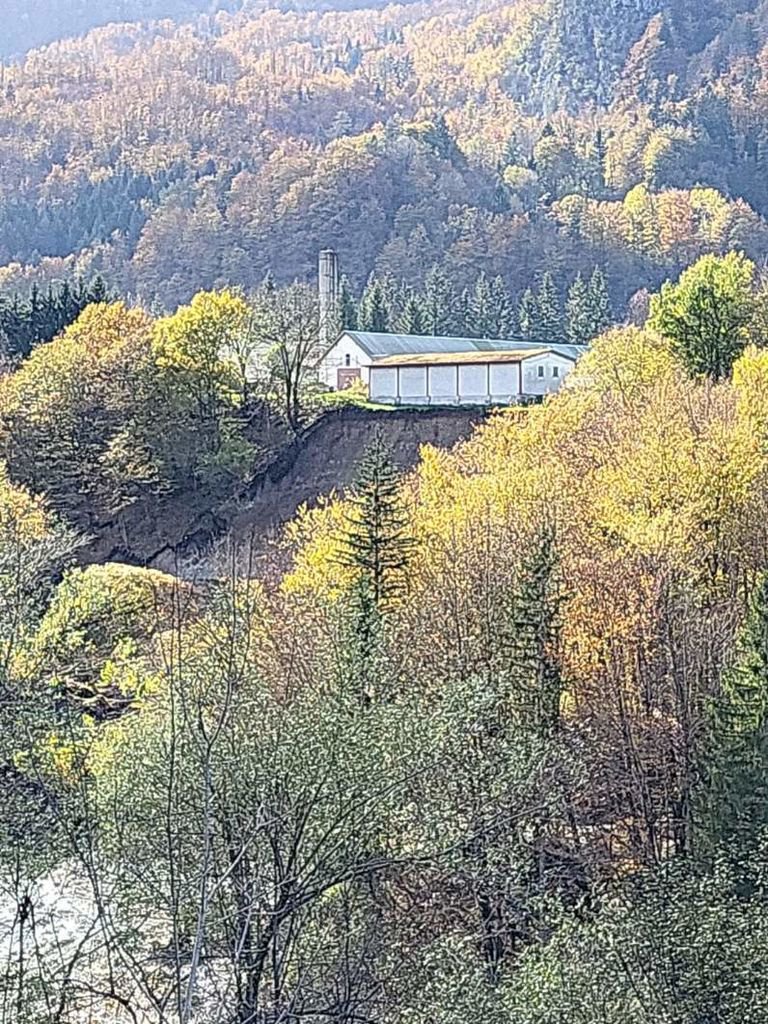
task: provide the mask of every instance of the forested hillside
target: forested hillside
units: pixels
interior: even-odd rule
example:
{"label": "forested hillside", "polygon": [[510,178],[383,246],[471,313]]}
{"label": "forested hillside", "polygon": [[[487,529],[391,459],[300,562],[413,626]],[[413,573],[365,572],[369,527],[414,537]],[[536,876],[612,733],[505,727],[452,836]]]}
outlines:
{"label": "forested hillside", "polygon": [[4,16],[3,34],[0,38],[0,57],[18,57],[32,48],[84,33],[92,28],[113,23],[132,23],[156,19],[171,19],[179,23],[200,14],[213,15],[219,11],[236,11],[244,8],[251,12],[273,9],[296,11],[319,10],[349,10],[354,8],[385,6],[384,0],[64,0],[6,0],[3,10]]}
{"label": "forested hillside", "polygon": [[[76,553],[102,513],[119,518],[142,498],[244,469],[257,457],[246,414],[274,401],[288,361],[272,351],[275,375],[257,395],[245,387],[238,340],[267,338],[283,301],[274,286],[262,288],[253,308],[235,293],[204,294],[161,319],[119,303],[92,303],[55,341],[40,345],[0,388],[0,626],[0,931],[2,1024],[74,1024],[125,1020],[140,1024],[272,1024],[312,1019],[322,1024],[575,1024],[760,1024],[768,1018],[768,290],[744,255],[705,256],[651,298],[647,327],[618,327],[599,336],[557,394],[540,405],[501,411],[452,452],[425,446],[417,470],[401,478],[381,435],[362,453],[352,489],[301,511],[278,546],[256,563],[252,544],[222,546],[202,577],[187,565],[171,575],[118,563],[77,568]],[[259,417],[261,443],[274,410]]]}
{"label": "forested hillside", "polygon": [[[0,1024],[763,1024],[768,1018],[768,92],[768,0],[518,0],[432,0],[364,9],[331,2],[172,10],[188,19],[103,26],[0,69]],[[586,344],[558,392],[537,403],[481,413],[481,426],[452,450],[423,445],[418,466],[403,475],[382,431],[343,458],[357,467],[345,493],[316,493],[277,538],[221,533],[228,523],[258,522],[256,485],[280,475],[328,408],[368,415],[365,388],[323,394],[317,376],[327,328],[361,328]],[[160,540],[169,574],[148,568],[131,541],[141,528],[147,553],[178,507],[197,525],[205,512],[215,527],[178,549]],[[338,248],[346,272],[334,321],[321,320],[315,277],[318,248]],[[112,562],[85,566],[102,539]]]}
{"label": "forested hillside", "polygon": [[261,10],[209,13],[191,22],[109,26],[34,53],[2,71],[0,110],[0,285],[9,292],[77,270],[89,277],[99,270],[117,291],[173,308],[202,287],[258,284],[269,271],[279,283],[312,276],[319,247],[337,247],[356,291],[374,273],[419,287],[435,265],[462,291],[483,271],[490,280],[500,276],[516,303],[548,268],[562,297],[579,271],[603,270],[618,310],[642,287],[652,288],[704,252],[740,248],[759,261],[768,253],[766,66],[768,11],[758,0],[725,0],[591,4],[583,0],[432,0],[381,9],[342,12]]}

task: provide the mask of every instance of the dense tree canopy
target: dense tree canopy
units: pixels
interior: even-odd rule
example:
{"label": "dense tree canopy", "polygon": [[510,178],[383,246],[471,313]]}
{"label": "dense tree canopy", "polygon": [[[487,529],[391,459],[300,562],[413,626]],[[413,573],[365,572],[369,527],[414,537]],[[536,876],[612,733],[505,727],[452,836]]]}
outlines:
{"label": "dense tree canopy", "polygon": [[[340,15],[344,2],[271,6],[257,1],[178,22],[106,27],[0,67],[0,312],[5,361],[0,404],[0,1024],[127,1020],[140,1024],[422,1024],[648,1024],[758,1024],[766,1019],[768,683],[768,284],[759,268],[768,249],[767,9],[762,1],[421,0]],[[237,509],[254,499],[253,474],[286,445],[311,444],[321,330],[313,281],[317,249],[336,245],[346,265],[338,321],[363,327],[591,343],[556,397],[495,413],[450,452],[426,445],[413,472],[398,474],[382,437],[364,456],[355,487],[303,509],[276,542],[238,536],[171,575],[117,562],[78,567],[86,537],[123,528],[134,508],[151,538],[174,503],[206,510],[214,493]]]}
{"label": "dense tree canopy", "polygon": [[[6,469],[0,476],[0,764],[6,794],[0,816],[2,990],[8,1023],[50,1020],[49,1006],[98,1019],[118,1004],[143,1024],[227,1024],[256,1015],[461,1024],[474,1015],[494,1024],[564,1024],[599,1011],[607,1024],[662,1019],[740,1024],[765,1012],[765,781],[768,699],[765,520],[768,513],[768,360],[764,347],[740,346],[727,373],[695,373],[667,323],[610,328],[594,340],[558,395],[540,405],[499,412],[452,452],[426,447],[413,474],[397,474],[382,436],[365,455],[355,487],[301,512],[275,550],[211,553],[203,582],[118,564],[73,568],[79,542],[64,519],[99,529],[98,512],[177,482],[185,459],[198,488],[233,443],[230,430],[258,400],[283,408],[282,373],[301,339],[273,333],[285,310],[308,299],[300,284],[283,291],[267,280],[252,300],[230,291],[200,294],[168,318],[118,304],[94,303],[57,340],[41,345],[2,384],[0,407]],[[725,312],[734,280],[756,301],[746,331],[751,338],[762,288],[743,256],[695,264],[682,278],[723,288]],[[592,273],[569,298],[603,311],[605,292]],[[242,361],[255,360],[257,393],[242,393]],[[535,307],[555,301],[551,278],[530,294]],[[436,271],[423,295],[457,294]],[[493,282],[481,277],[471,302],[488,304]],[[682,286],[672,284],[651,300],[656,313]]]}
{"label": "dense tree canopy", "polygon": [[[420,288],[436,265],[460,295],[483,273],[489,283],[500,277],[515,307],[548,270],[564,297],[578,276],[600,268],[619,316],[634,291],[657,286],[705,253],[740,249],[758,263],[768,251],[764,54],[767,21],[762,0],[733,5],[715,0],[699,13],[686,2],[607,4],[545,0],[425,1],[349,12],[349,5],[318,3],[285,12],[260,3],[222,5],[180,25],[170,21],[102,27],[80,41],[64,41],[3,68],[0,101],[0,290],[28,294],[33,281],[44,291],[50,281],[103,272],[111,287],[172,309],[201,289],[256,288],[270,269],[278,283],[314,277],[318,250],[336,247],[358,298],[372,273]],[[148,1],[145,14],[195,14],[196,3]]]}

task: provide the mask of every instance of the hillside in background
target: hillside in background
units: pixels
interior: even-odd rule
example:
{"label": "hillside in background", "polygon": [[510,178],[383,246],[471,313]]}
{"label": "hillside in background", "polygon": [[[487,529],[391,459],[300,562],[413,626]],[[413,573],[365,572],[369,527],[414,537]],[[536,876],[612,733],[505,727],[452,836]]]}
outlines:
{"label": "hillside in background", "polygon": [[0,55],[7,57],[19,55],[34,47],[44,45],[66,37],[79,35],[95,27],[113,22],[129,22],[147,19],[171,18],[181,20],[201,13],[234,6],[226,0],[68,0],[64,4],[51,0],[8,0],[4,6],[4,29],[0,44]]}
{"label": "hillside in background", "polygon": [[31,49],[66,38],[80,35],[93,28],[114,23],[133,23],[155,19],[172,19],[179,22],[201,15],[213,15],[221,11],[236,11],[245,7],[251,12],[272,9],[287,11],[328,10],[340,11],[363,7],[378,7],[386,5],[380,0],[278,0],[65,0],[64,5],[58,0],[5,0],[3,34],[0,38],[0,57],[16,57]]}
{"label": "hillside in background", "polygon": [[[347,0],[160,6],[144,9],[175,18],[113,23],[0,65],[0,961],[0,1024],[470,1024],[764,1024],[768,1014],[768,0],[518,0],[437,0],[353,9]],[[506,408],[379,405],[361,381],[326,392],[329,331],[356,329],[584,345],[569,372],[540,382],[559,393]],[[316,284],[318,248],[335,246],[347,272],[328,318]],[[68,17],[46,26],[57,37],[121,8],[71,3]],[[418,363],[437,402],[442,358],[397,359],[399,384]],[[34,3],[10,10],[19,33]]]}
{"label": "hillside in background", "polygon": [[[103,273],[113,289],[171,308],[198,290],[233,282],[251,289],[270,271],[278,282],[312,277],[318,248],[335,246],[357,290],[373,272],[420,286],[436,264],[461,288],[471,286],[479,272],[501,277],[517,298],[548,268],[564,294],[579,270],[603,267],[618,309],[641,287],[653,288],[704,252],[741,248],[760,262],[768,251],[768,58],[768,4],[752,0],[657,3],[641,0],[594,5],[583,0],[440,0],[341,13],[350,4],[283,4],[297,9],[218,11],[195,0],[148,0],[142,13],[194,18],[190,21],[106,26],[79,40],[61,42],[2,69],[0,96],[0,288],[7,292],[73,273]],[[85,3],[81,21],[70,15],[67,30],[89,23]],[[118,2],[98,14],[119,16]]]}

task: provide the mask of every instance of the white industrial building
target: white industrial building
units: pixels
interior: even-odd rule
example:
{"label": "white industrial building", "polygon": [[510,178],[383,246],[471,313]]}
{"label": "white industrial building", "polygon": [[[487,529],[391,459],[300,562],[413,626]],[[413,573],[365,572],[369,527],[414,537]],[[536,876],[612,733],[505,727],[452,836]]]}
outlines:
{"label": "white industrial building", "polygon": [[319,366],[320,380],[331,389],[344,389],[358,379],[367,384],[371,401],[396,404],[512,404],[522,399],[556,392],[584,350],[578,346],[566,344],[546,345],[508,340],[419,336],[346,331],[333,344]]}

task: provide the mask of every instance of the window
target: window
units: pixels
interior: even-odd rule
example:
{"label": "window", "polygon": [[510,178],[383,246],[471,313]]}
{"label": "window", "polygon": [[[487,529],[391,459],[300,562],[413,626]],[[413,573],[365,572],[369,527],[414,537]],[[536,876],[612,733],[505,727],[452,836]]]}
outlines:
{"label": "window", "polygon": [[559,367],[555,365],[552,369],[552,374],[553,378],[559,378]]}
{"label": "window", "polygon": [[348,352],[345,356],[345,366],[350,368],[351,364],[351,356]]}
{"label": "window", "polygon": [[538,377],[540,378],[544,378],[545,374],[545,368],[542,364],[538,368]]}

